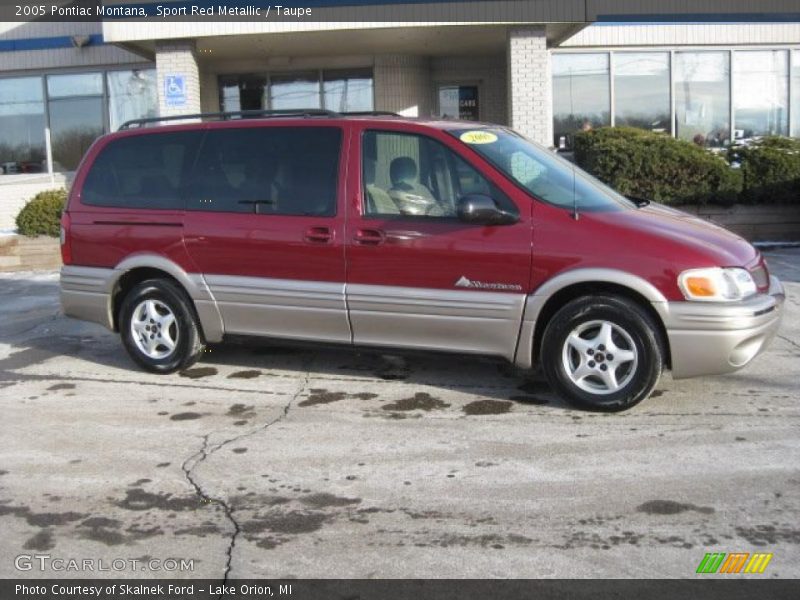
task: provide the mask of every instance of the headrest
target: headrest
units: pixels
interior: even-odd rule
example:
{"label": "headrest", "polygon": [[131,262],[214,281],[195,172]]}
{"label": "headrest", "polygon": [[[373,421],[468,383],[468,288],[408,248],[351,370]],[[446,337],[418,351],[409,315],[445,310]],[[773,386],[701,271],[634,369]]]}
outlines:
{"label": "headrest", "polygon": [[392,160],[390,167],[390,177],[393,184],[408,183],[416,181],[418,171],[416,163],[411,157],[399,157]]}

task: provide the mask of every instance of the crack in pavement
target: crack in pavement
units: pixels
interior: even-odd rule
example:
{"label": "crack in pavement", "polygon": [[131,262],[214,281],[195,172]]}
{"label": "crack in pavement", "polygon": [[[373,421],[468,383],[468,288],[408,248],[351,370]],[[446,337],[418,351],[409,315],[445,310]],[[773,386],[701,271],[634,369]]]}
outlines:
{"label": "crack in pavement", "polygon": [[266,394],[276,396],[283,396],[288,395],[283,392],[267,391],[259,389],[235,388],[220,386],[173,383],[166,381],[165,382],[129,380],[83,376],[74,376],[57,374],[51,375],[21,373],[11,370],[0,369],[0,381],[20,383],[42,381],[66,381],[89,382],[157,387],[167,387],[230,392],[254,394]]}
{"label": "crack in pavement", "polygon": [[233,510],[228,503],[222,499],[213,497],[202,488],[193,475],[193,470],[209,456],[208,449],[208,441],[213,432],[209,432],[203,436],[203,444],[200,450],[188,458],[182,463],[181,467],[186,479],[193,488],[203,504],[214,504],[221,507],[234,529],[229,546],[226,551],[226,566],[222,582],[227,583],[231,563],[233,548],[237,537],[240,531],[240,527],[233,515]]}
{"label": "crack in pavement", "polygon": [[[59,312],[48,315],[50,316],[45,320],[40,320],[34,325],[20,331],[11,331],[11,332],[0,330],[0,336],[7,337],[8,339],[5,343],[13,345],[19,341],[15,338],[23,338],[27,335],[36,330],[42,328],[64,316]],[[17,319],[21,319],[25,314],[18,312],[13,315]]]}
{"label": "crack in pavement", "polygon": [[783,335],[778,335],[777,337],[787,342],[793,346],[799,349],[800,349],[800,344]]}
{"label": "crack in pavement", "polygon": [[209,445],[209,440],[216,431],[209,432],[203,436],[203,444],[197,452],[189,457],[182,463],[181,467],[186,479],[202,502],[208,504],[214,504],[222,508],[226,517],[234,527],[226,553],[226,560],[223,583],[228,583],[231,569],[232,569],[233,555],[238,537],[241,531],[241,527],[234,514],[236,510],[226,500],[213,496],[202,488],[194,473],[195,469],[220,449],[230,444],[265,431],[286,418],[293,404],[307,388],[310,378],[312,357],[306,366],[304,377],[296,392],[289,400],[277,417],[249,431],[224,440],[214,445]]}

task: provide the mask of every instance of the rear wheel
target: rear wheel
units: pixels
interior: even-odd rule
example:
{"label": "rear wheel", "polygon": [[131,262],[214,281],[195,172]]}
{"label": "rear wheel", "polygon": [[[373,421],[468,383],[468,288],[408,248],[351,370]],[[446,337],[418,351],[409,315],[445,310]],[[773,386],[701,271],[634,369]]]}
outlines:
{"label": "rear wheel", "polygon": [[563,398],[573,404],[586,409],[612,412],[625,410],[634,406],[649,396],[658,381],[663,369],[663,352],[659,340],[657,327],[648,313],[637,304],[625,298],[614,296],[580,297],[568,303],[556,313],[548,324],[543,335],[541,353],[543,370],[552,388]]}
{"label": "rear wheel", "polygon": [[181,288],[172,282],[164,279],[151,279],[138,284],[130,290],[124,299],[120,311],[119,325],[122,341],[132,359],[143,368],[152,372],[165,374],[186,368],[195,362],[202,352],[203,346],[197,322],[188,297]]}

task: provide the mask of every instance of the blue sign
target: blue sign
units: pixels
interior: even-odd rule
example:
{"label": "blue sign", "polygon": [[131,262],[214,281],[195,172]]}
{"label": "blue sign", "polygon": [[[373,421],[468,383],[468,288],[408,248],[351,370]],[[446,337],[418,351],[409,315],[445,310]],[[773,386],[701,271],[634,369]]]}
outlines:
{"label": "blue sign", "polygon": [[185,107],[187,103],[186,84],[185,75],[166,75],[164,79],[164,94],[166,107]]}

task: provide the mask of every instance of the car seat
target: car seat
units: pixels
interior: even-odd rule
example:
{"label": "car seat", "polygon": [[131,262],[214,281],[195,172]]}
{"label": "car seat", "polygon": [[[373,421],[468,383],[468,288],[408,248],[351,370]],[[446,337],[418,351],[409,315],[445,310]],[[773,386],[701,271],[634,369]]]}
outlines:
{"label": "car seat", "polygon": [[411,215],[422,215],[441,216],[442,212],[438,202],[429,189],[418,181],[418,166],[412,157],[403,156],[393,159],[390,165],[390,178],[392,182],[392,187],[389,191],[389,195],[399,209],[401,213]]}
{"label": "car seat", "polygon": [[381,188],[375,184],[376,168],[376,162],[371,159],[365,159],[364,164],[364,176],[366,193],[367,213],[375,215],[396,215],[401,213],[399,209],[387,191]]}

